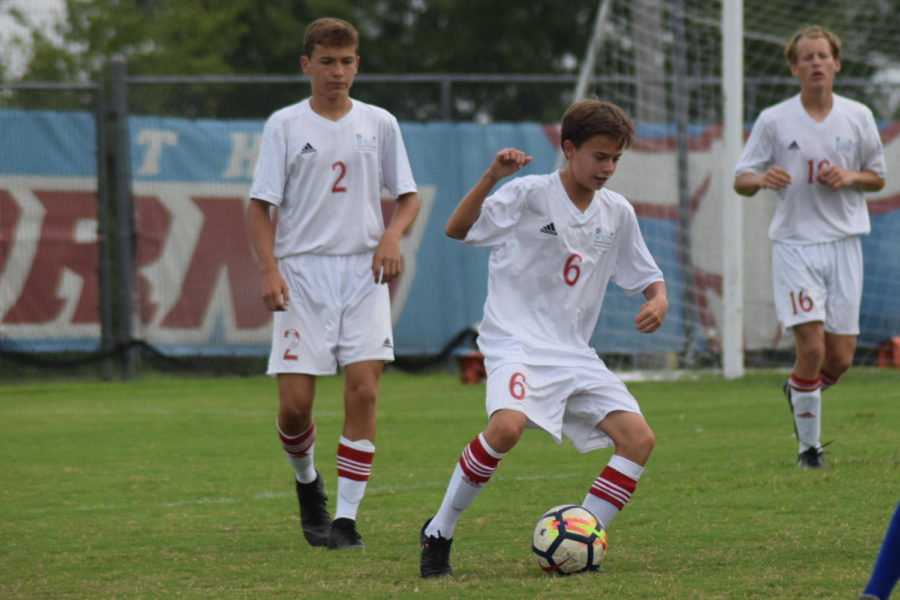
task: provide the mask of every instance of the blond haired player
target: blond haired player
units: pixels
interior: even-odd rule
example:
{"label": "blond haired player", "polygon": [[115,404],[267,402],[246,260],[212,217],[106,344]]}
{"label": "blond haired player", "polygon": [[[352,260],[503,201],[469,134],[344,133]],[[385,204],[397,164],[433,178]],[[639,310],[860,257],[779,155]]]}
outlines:
{"label": "blond haired player", "polygon": [[589,346],[608,283],[613,281],[630,295],[642,293],[646,299],[634,320],[636,329],[649,334],[661,326],[668,307],[663,276],[645,245],[633,208],[623,196],[604,188],[633,137],[633,125],[616,105],[587,99],[571,106],[562,118],[561,143],[569,164],[560,172],[516,178],[489,195],[499,180],[520,170],[531,159],[512,147],[498,152],[487,171],[461,201],[445,225],[447,235],[473,246],[492,246],[489,269],[488,294],[477,340],[487,369],[486,407],[489,417],[488,427],[464,448],[437,513],[423,525],[420,534],[420,576],[433,577],[453,574],[448,557],[457,520],[492,476],[503,456],[514,447],[525,427],[541,428],[560,442],[564,433],[581,453],[614,445],[615,453],[591,485],[582,504],[607,525],[629,500],[654,445],[654,436],[632,395]]}
{"label": "blond haired player", "polygon": [[[377,387],[384,363],[393,359],[393,340],[387,283],[399,276],[402,268],[399,240],[417,216],[419,200],[397,120],[385,110],[349,98],[349,91],[359,64],[357,31],[347,22],[328,18],[315,21],[306,30],[301,67],[309,77],[312,96],[276,112],[267,120],[250,194],[248,226],[261,269],[263,302],[274,314],[273,337],[268,373],[277,377],[279,400],[277,430],[288,459],[294,470],[303,533],[310,544],[335,549],[363,546],[356,528],[356,515],[370,475],[374,449]],[[327,510],[322,478],[314,466],[315,425],[312,412],[316,376],[334,374],[339,366],[345,368],[344,423],[337,450],[337,504],[334,522]],[[389,227],[384,226],[381,209],[381,191],[384,187],[397,198],[397,208]],[[277,209],[277,226],[274,222],[273,207]]]}
{"label": "blond haired player", "polygon": [[796,32],[785,47],[784,55],[801,88],[799,94],[760,112],[735,170],[734,188],[738,193],[752,197],[761,187],[777,191],[777,204],[769,230],[772,247],[773,283],[776,312],[782,327],[793,330],[797,357],[784,391],[791,409],[799,444],[798,465],[802,468],[823,468],[821,437],[821,390],[837,383],[852,363],[859,327],[859,312],[862,293],[863,265],[860,236],[870,233],[870,222],[863,192],[880,190],[884,186],[885,166],[884,152],[872,113],[865,105],[833,93],[833,81],[840,68],[840,41],[833,33],[815,25]]}

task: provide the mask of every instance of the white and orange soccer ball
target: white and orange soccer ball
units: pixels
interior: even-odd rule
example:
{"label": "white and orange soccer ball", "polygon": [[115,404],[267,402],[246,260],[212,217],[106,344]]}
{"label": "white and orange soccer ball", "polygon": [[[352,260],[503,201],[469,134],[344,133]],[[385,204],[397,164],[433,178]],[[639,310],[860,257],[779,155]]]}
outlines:
{"label": "white and orange soccer ball", "polygon": [[582,506],[571,504],[565,504],[551,508],[540,517],[534,529],[532,547],[533,553],[541,569],[548,573],[569,574],[599,568],[607,548],[607,535],[604,525],[590,512]]}

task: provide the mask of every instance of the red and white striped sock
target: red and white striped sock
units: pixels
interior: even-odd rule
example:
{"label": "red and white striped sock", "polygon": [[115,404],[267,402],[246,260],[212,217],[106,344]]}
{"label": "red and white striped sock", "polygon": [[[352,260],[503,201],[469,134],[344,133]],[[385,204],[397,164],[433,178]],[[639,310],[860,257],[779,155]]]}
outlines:
{"label": "red and white striped sock", "polygon": [[426,530],[426,535],[437,535],[451,540],[457,522],[463,510],[469,507],[496,470],[500,461],[505,454],[497,452],[490,447],[484,439],[480,433],[463,451],[452,475],[441,506]]}
{"label": "red and white striped sock", "polygon": [[341,436],[337,453],[338,493],[335,518],[347,518],[355,520],[358,509],[365,492],[366,487],[371,471],[371,467],[375,449],[374,444],[368,440],[353,441]]}
{"label": "red and white striped sock", "polygon": [[821,390],[823,391],[836,384],[840,381],[840,376],[835,377],[826,372],[823,370],[821,370],[819,376],[821,383]]}
{"label": "red and white striped sock", "polygon": [[607,528],[610,522],[624,507],[631,497],[643,470],[642,466],[619,455],[614,454],[602,472],[594,481],[582,505],[595,515]]}
{"label": "red and white striped sock", "polygon": [[314,445],[316,434],[316,428],[314,423],[305,431],[296,436],[288,436],[281,429],[276,418],[276,426],[280,440],[289,462],[295,470],[297,480],[301,483],[310,483],[316,479],[316,473],[314,465]]}
{"label": "red and white striped sock", "polygon": [[795,428],[798,440],[798,452],[803,452],[811,447],[819,448],[821,423],[821,383],[819,378],[810,381],[798,378],[792,373],[789,380],[789,384],[791,388],[791,402],[793,407]]}

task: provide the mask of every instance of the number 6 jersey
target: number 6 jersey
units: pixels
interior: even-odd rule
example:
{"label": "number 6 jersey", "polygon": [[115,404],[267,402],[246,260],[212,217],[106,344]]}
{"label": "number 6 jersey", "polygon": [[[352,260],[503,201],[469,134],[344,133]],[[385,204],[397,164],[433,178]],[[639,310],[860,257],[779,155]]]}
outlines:
{"label": "number 6 jersey", "polygon": [[620,194],[604,189],[595,192],[593,200],[583,213],[571,202],[557,173],[520,177],[507,183],[485,200],[478,218],[463,241],[469,245],[493,247],[490,257],[488,291],[478,341],[489,371],[503,363],[514,363],[575,366],[597,362],[597,354],[588,344],[597,322],[608,281],[613,281],[630,295],[640,293],[653,282],[663,280],[662,274],[649,252],[641,234],[633,207]]}

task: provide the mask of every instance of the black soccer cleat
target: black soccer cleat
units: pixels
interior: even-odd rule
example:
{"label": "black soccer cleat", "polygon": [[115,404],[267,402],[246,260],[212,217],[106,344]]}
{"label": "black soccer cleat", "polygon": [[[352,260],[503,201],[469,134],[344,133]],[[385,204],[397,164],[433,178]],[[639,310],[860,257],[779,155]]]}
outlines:
{"label": "black soccer cleat", "polygon": [[810,447],[810,448],[798,454],[798,467],[805,469],[820,469],[824,467],[824,463],[823,452],[821,448]]}
{"label": "black soccer cleat", "polygon": [[332,521],[326,505],[327,499],[324,493],[323,481],[321,475],[316,471],[317,478],[312,482],[305,484],[296,481],[296,487],[299,505],[301,525],[304,536],[309,544],[313,546],[325,546],[328,542]]}
{"label": "black soccer cleat", "polygon": [[420,571],[421,577],[426,578],[439,577],[453,574],[449,559],[452,539],[448,539],[438,536],[426,536],[425,529],[432,520],[430,517],[421,528],[419,538],[419,542],[421,550],[420,565]]}
{"label": "black soccer cleat", "polygon": [[365,548],[355,527],[355,521],[348,518],[337,518],[331,524],[330,533],[328,537],[327,545],[328,549]]}
{"label": "black soccer cleat", "polygon": [[795,435],[799,438],[799,433],[797,429],[796,421],[795,417],[795,413],[792,400],[792,389],[789,380],[786,380],[783,385],[783,391],[788,403],[791,414],[793,427],[794,427]]}

